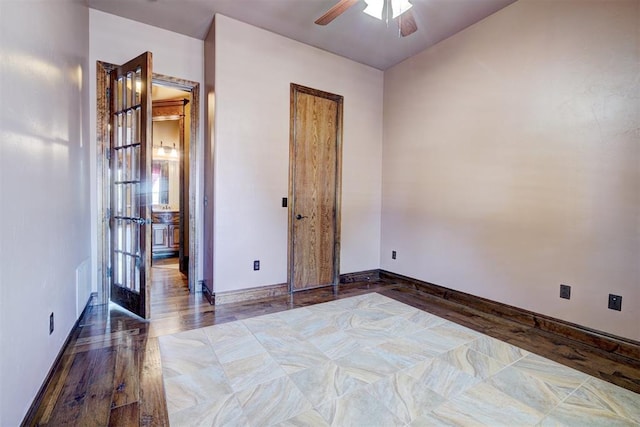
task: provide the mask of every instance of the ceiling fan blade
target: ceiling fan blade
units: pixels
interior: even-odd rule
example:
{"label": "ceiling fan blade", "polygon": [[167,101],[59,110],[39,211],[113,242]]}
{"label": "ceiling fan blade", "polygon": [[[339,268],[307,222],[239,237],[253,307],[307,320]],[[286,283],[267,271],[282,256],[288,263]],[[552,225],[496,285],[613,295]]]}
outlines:
{"label": "ceiling fan blade", "polygon": [[417,25],[413,16],[411,10],[406,11],[406,12],[399,16],[399,24],[401,36],[405,37],[417,31]]}
{"label": "ceiling fan blade", "polygon": [[315,21],[315,24],[320,25],[326,25],[332,21],[343,13],[348,9],[360,0],[341,0],[325,13],[325,14]]}

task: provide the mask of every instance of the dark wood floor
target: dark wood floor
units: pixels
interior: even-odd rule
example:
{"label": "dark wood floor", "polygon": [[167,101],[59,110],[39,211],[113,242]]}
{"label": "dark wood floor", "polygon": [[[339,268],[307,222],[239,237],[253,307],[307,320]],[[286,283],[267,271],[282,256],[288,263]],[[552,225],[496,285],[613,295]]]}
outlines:
{"label": "dark wood floor", "polygon": [[634,391],[640,394],[640,362],[618,356],[548,333],[474,310],[385,281],[349,284],[335,292],[331,289],[320,289],[256,302],[211,306],[203,299],[202,294],[189,294],[185,279],[177,269],[159,265],[152,269],[152,321],[143,321],[114,306],[92,306],[87,310],[53,374],[39,405],[26,421],[25,425],[58,426],[68,425],[81,426],[168,426],[157,336],[299,307],[370,292],[376,292],[458,323]]}

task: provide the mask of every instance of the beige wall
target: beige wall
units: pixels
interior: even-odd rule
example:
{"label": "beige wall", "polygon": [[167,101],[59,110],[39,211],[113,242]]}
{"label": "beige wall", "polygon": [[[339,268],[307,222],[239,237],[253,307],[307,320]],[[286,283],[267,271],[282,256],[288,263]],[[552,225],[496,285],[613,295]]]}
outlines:
{"label": "beige wall", "polygon": [[[640,1],[521,0],[470,28],[385,72],[384,128],[382,268],[633,339],[640,339],[640,73]],[[622,295],[622,313],[607,309],[608,293]],[[572,285],[572,300],[559,299],[559,283]],[[398,260],[391,261],[391,250],[398,250]]]}
{"label": "beige wall", "polygon": [[[16,426],[20,424],[78,317],[78,307],[83,308],[88,301],[90,286],[90,206],[89,139],[87,115],[89,94],[88,89],[89,18],[87,6],[74,1],[39,2],[0,1],[0,345],[0,426]],[[55,330],[49,335],[49,313],[54,313]]]}
{"label": "beige wall", "polygon": [[[297,83],[344,96],[344,126],[341,273],[378,268],[381,194],[382,106],[382,72],[377,70],[217,14],[215,20],[215,139],[215,176],[214,285],[217,292],[283,283],[287,281],[287,209],[281,207],[281,198],[288,196],[290,93],[290,82]],[[253,260],[261,260],[261,271],[252,270]]]}

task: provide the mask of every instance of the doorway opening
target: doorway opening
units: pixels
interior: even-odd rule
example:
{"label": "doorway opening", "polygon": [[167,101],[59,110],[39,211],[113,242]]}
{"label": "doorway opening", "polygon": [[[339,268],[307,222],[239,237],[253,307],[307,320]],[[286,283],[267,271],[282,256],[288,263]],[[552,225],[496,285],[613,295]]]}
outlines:
{"label": "doorway opening", "polygon": [[153,82],[152,87],[152,98],[151,199],[152,208],[151,217],[151,260],[152,266],[174,267],[184,274],[188,276],[189,255],[189,243],[190,237],[186,221],[189,217],[189,206],[188,199],[190,158],[189,154],[190,140],[189,114],[191,109],[189,92]]}
{"label": "doorway opening", "polygon": [[[141,267],[148,270],[157,259],[159,264],[176,261],[176,267],[188,277],[187,283],[190,292],[196,292],[198,264],[198,253],[201,242],[196,229],[197,220],[196,203],[198,162],[203,161],[198,157],[199,123],[199,83],[153,73],[151,91],[154,109],[162,110],[152,122],[161,124],[157,131],[153,128],[152,133],[162,133],[162,126],[172,123],[177,126],[177,131],[170,131],[168,139],[157,143],[167,149],[168,159],[153,159],[152,155],[147,156],[150,189],[153,170],[157,171],[157,193],[149,195],[149,213],[146,224],[152,231],[149,236],[152,243],[150,257],[141,257],[146,265]],[[110,302],[111,269],[110,212],[112,172],[110,168],[111,138],[110,73],[118,67],[114,64],[97,61],[96,67],[97,83],[97,182],[98,234],[97,238],[98,254],[98,304],[106,304]],[[156,213],[160,216],[173,216],[167,221],[153,222]],[[149,145],[151,155],[157,153],[156,138]],[[153,247],[162,245],[164,250],[154,254]],[[154,224],[162,231],[153,233]],[[174,143],[178,161],[173,152]],[[169,112],[172,107],[176,113]]]}

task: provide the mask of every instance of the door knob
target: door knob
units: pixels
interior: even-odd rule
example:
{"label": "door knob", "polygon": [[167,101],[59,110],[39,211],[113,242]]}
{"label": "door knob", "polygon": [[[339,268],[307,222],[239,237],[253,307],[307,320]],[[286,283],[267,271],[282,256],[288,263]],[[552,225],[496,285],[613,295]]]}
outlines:
{"label": "door knob", "polygon": [[300,215],[302,214],[298,214],[296,217],[297,220],[300,220],[304,218],[308,218],[305,216]]}
{"label": "door knob", "polygon": [[138,224],[139,225],[151,224],[151,220],[150,218],[146,219],[142,218],[132,218],[131,221]]}

